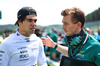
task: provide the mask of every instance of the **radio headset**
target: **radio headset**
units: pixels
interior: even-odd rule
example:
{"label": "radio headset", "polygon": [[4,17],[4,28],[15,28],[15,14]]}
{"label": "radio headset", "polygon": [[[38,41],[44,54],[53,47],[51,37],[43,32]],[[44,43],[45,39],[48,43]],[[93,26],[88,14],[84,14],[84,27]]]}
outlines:
{"label": "radio headset", "polygon": [[[79,34],[76,34],[72,36],[67,36],[69,37],[65,36],[65,39],[64,39],[67,46],[69,46],[69,51],[71,46],[76,46],[81,43],[82,40],[85,33],[85,30],[82,29]],[[74,55],[69,55],[70,57],[74,56],[78,53],[79,53],[79,52],[82,48],[85,43],[86,43],[88,36],[88,34],[87,34],[85,39],[83,43],[77,52],[77,53],[73,54]]]}

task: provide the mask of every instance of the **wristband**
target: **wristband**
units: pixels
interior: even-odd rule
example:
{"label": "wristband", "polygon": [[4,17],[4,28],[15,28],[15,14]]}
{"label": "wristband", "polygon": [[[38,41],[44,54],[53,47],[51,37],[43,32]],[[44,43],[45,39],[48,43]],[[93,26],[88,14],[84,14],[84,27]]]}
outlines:
{"label": "wristband", "polygon": [[56,49],[58,47],[57,43],[54,48]]}

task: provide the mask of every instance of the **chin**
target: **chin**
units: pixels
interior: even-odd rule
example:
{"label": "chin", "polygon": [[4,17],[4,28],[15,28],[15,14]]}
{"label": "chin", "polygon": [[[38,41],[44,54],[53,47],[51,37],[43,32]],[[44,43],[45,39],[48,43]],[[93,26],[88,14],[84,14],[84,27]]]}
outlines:
{"label": "chin", "polygon": [[35,31],[32,31],[28,33],[32,34],[35,33],[33,32]]}
{"label": "chin", "polygon": [[66,36],[71,36],[68,34],[66,34]]}

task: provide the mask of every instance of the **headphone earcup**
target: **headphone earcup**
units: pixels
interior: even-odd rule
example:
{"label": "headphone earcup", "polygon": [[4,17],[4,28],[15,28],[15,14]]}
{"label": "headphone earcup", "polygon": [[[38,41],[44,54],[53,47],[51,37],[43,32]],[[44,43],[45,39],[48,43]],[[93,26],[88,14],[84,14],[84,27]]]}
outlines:
{"label": "headphone earcup", "polygon": [[[79,36],[76,37],[72,38],[71,39],[71,43],[70,43],[72,45],[78,45],[82,40],[83,39]],[[65,41],[66,45],[70,44],[69,43],[68,43],[67,36],[64,37],[64,43]]]}
{"label": "headphone earcup", "polygon": [[71,43],[71,45],[77,45],[81,42],[82,38],[79,36],[72,38]]}

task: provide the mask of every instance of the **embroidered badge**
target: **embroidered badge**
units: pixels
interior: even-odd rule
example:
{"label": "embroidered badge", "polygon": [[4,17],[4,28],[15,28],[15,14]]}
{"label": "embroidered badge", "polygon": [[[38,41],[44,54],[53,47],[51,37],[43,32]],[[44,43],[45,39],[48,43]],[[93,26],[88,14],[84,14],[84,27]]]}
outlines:
{"label": "embroidered badge", "polygon": [[17,33],[17,37],[18,36],[21,34]]}

